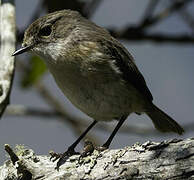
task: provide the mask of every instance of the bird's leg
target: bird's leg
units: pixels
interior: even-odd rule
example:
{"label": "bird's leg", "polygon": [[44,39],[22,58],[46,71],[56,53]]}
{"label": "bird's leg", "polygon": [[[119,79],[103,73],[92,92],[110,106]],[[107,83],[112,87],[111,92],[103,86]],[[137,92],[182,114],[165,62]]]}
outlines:
{"label": "bird's leg", "polygon": [[88,132],[97,122],[95,119],[92,124],[83,132],[80,136],[67,150],[67,151],[62,154],[50,153],[51,155],[51,159],[54,158],[56,158],[53,160],[55,160],[59,159],[57,163],[57,165],[56,169],[58,170],[61,165],[64,164],[69,157],[76,154],[80,154],[74,151],[76,150],[74,150],[77,145],[84,137]]}
{"label": "bird's leg", "polygon": [[101,147],[97,147],[97,150],[102,151],[108,149],[114,137],[118,131],[120,127],[121,127],[125,120],[126,120],[127,116],[122,116],[119,121],[117,125],[111,134],[108,139]]}

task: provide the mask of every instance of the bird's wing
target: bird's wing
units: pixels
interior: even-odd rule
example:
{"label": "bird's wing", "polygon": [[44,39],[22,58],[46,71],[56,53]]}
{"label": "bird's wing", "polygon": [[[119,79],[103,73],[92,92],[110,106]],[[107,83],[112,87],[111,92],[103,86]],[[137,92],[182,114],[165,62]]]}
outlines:
{"label": "bird's wing", "polygon": [[108,56],[110,57],[110,59],[115,66],[120,72],[120,74],[121,78],[132,85],[140,92],[150,101],[154,100],[153,99],[152,95],[147,86],[144,78],[136,66],[132,56],[117,40],[113,39],[109,40],[104,40],[103,38],[103,41],[98,41],[100,49]]}

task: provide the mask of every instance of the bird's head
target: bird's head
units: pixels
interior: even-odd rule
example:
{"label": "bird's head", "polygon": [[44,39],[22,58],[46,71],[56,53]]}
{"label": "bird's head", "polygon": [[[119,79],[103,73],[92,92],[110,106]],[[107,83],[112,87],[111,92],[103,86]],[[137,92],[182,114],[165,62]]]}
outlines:
{"label": "bird's head", "polygon": [[63,50],[68,37],[73,30],[79,22],[80,18],[82,18],[81,16],[78,12],[69,10],[63,10],[61,11],[57,11],[53,13],[49,14],[38,19],[29,26],[26,30],[24,34],[24,38],[23,40],[22,47],[18,50],[13,53],[13,56],[15,56],[23,53],[29,51],[31,51],[43,57],[50,58],[52,58],[60,55],[59,51],[61,54]]}

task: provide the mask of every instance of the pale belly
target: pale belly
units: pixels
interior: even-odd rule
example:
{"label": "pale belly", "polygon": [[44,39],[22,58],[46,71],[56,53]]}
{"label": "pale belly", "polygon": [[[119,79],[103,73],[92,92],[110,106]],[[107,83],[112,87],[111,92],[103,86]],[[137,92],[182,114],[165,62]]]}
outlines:
{"label": "pale belly", "polygon": [[64,74],[63,72],[59,73],[52,72],[56,82],[64,94],[71,102],[74,105],[83,112],[92,118],[99,121],[109,121],[113,119],[117,119],[124,115],[126,116],[133,112],[140,112],[142,108],[143,110],[141,97],[139,95],[132,87],[128,87],[122,82],[117,79],[108,78],[103,80],[99,80],[94,78],[87,78],[83,77],[79,74],[69,75],[71,74]]}

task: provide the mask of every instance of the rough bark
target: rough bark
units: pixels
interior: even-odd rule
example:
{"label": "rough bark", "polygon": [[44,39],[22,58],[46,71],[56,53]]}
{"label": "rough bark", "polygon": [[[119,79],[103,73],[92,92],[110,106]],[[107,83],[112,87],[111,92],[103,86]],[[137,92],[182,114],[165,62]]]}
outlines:
{"label": "rough bark", "polygon": [[175,139],[157,143],[148,141],[143,144],[137,143],[130,147],[126,147],[122,149],[111,150],[107,150],[103,152],[99,152],[95,150],[92,154],[86,157],[79,159],[79,155],[75,155],[69,158],[69,159],[65,164],[60,167],[59,171],[55,170],[56,162],[51,162],[49,156],[43,155],[44,156],[37,155],[30,149],[23,148],[21,145],[16,148],[16,156],[8,147],[8,145],[5,146],[8,150],[11,160],[7,160],[0,168],[0,179],[3,180],[33,179],[46,180],[72,179],[93,180],[105,179],[106,180],[126,179],[143,180],[141,179],[151,180],[155,179],[188,180],[194,179],[194,138],[185,140],[179,140]]}
{"label": "rough bark", "polygon": [[15,35],[15,8],[13,4],[13,0],[0,0],[0,118],[3,113],[6,107],[9,102],[10,89],[11,89],[12,82],[14,70],[14,57],[11,56],[12,54],[15,50],[15,40],[16,42]]}

